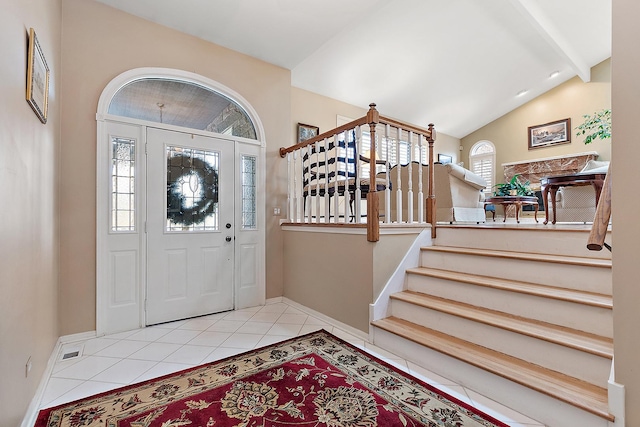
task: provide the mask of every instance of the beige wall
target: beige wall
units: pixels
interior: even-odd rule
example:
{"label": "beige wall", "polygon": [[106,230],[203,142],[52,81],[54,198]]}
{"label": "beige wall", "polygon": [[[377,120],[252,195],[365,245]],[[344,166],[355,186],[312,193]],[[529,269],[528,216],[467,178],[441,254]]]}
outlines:
{"label": "beige wall", "polygon": [[[624,385],[626,394],[626,426],[640,426],[640,371],[638,367],[640,351],[640,283],[640,266],[638,259],[640,252],[640,228],[639,223],[640,199],[628,196],[637,192],[637,173],[640,156],[640,138],[638,134],[638,113],[640,109],[640,51],[638,45],[640,30],[637,19],[640,14],[640,3],[621,0],[613,0],[612,103],[612,161],[612,208],[614,219],[612,245],[615,249],[613,253],[614,335],[615,373],[616,381]],[[633,179],[624,179],[625,175]]]}
{"label": "beige wall", "polygon": [[[297,124],[302,123],[319,127],[321,133],[331,130],[337,126],[337,115],[355,120],[366,115],[368,109],[368,105],[358,107],[301,89],[292,87],[291,93],[292,131],[292,144],[296,142],[297,128]],[[459,162],[459,152],[460,140],[445,134],[437,133],[437,139],[434,145],[435,158],[437,161],[437,154],[440,153],[452,156],[454,162]],[[377,108],[381,115],[385,115],[384,105],[377,105]]]}
{"label": "beige wall", "polygon": [[337,114],[354,120],[360,118],[366,115],[368,109],[368,105],[360,106],[355,106],[307,91],[295,87],[291,87],[291,117],[292,123],[291,127],[292,135],[291,144],[296,143],[297,127],[298,122],[319,127],[320,134],[336,127]]}
{"label": "beige wall", "polygon": [[418,234],[381,235],[379,242],[373,243],[367,241],[366,234],[350,234],[327,232],[308,232],[296,230],[284,232],[284,262],[286,266],[284,276],[284,296],[303,305],[364,332],[368,332],[369,322],[369,306],[375,299],[393,273]]}
{"label": "beige wall", "polygon": [[[2,291],[0,304],[0,426],[18,426],[34,394],[58,337],[57,320],[57,252],[58,242],[57,183],[59,149],[60,87],[60,64],[61,0],[8,0],[3,2],[0,17],[0,49],[2,53],[0,61],[0,125],[0,181],[2,185],[2,220],[0,224],[0,287]],[[51,82],[47,125],[41,123],[25,100],[28,32],[31,26],[35,29],[50,70]],[[30,356],[33,367],[29,375],[25,376],[25,365]]]}
{"label": "beige wall", "polygon": [[367,242],[366,235],[357,235],[322,232],[284,231],[284,260],[286,268],[284,274],[284,296],[303,305],[362,331],[368,330],[368,304],[372,302],[373,262],[373,245]]}
{"label": "beige wall", "polygon": [[159,67],[179,69],[199,74],[224,84],[244,97],[256,110],[265,128],[267,143],[267,226],[266,234],[267,298],[282,295],[282,237],[278,223],[279,218],[272,215],[274,205],[284,207],[286,198],[286,181],[285,164],[277,154],[277,149],[290,139],[290,72],[286,70],[124,13],[91,0],[63,0],[63,32],[62,91],[65,95],[63,101],[61,170],[60,335],[95,330],[96,267],[95,262],[96,110],[99,97],[105,86],[120,73],[138,67]]}
{"label": "beige wall", "polygon": [[[468,167],[468,159],[463,158],[459,149],[461,144],[461,140],[457,138],[441,133],[436,132],[436,141],[434,143],[434,161],[438,161],[438,154],[443,154],[451,156],[453,160],[451,160],[455,163],[464,162],[463,167]],[[436,126],[436,130],[437,132],[437,124]]]}
{"label": "beige wall", "polygon": [[[469,160],[469,151],[473,144],[482,140],[489,140],[496,145],[496,182],[503,182],[503,172],[501,164],[510,162],[560,156],[589,151],[598,151],[600,160],[611,160],[611,142],[599,140],[587,145],[583,144],[584,138],[575,136],[575,128],[584,120],[582,116],[611,106],[611,60],[606,60],[591,69],[591,81],[584,84],[579,77],[575,77],[461,139],[464,151],[461,156],[467,165]],[[572,129],[571,143],[528,150],[528,127],[560,120],[570,117]]]}

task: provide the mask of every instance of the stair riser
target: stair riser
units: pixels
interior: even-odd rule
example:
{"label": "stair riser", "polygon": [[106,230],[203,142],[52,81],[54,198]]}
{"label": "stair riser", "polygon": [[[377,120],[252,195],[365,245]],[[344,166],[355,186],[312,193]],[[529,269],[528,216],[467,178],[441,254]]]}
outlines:
{"label": "stair riser", "polygon": [[[512,280],[529,282],[544,285],[580,290],[608,295],[612,295],[612,274],[610,268],[579,266],[567,264],[543,262],[495,257],[433,251],[428,249],[421,252],[421,266],[426,267],[465,273],[470,273]],[[524,271],[532,273],[523,275]]]}
{"label": "stair riser", "polygon": [[[550,427],[565,427],[569,426],[592,427],[609,427],[608,421],[568,404],[528,388],[429,348],[418,344],[378,328],[374,328],[374,344],[383,348],[392,348],[397,355],[426,368],[453,381],[507,406]],[[514,420],[513,425],[519,425],[518,420]]]}
{"label": "stair riser", "polygon": [[[591,251],[586,248],[586,244],[589,234],[588,230],[576,231],[544,230],[543,226],[533,230],[520,229],[515,230],[495,228],[491,229],[457,228],[437,227],[437,237],[434,243],[439,246],[469,247],[469,242],[473,242],[473,247],[478,248],[545,254],[611,259],[611,252],[605,249],[601,251]],[[611,243],[611,235],[609,231],[605,242]]]}
{"label": "stair riser", "polygon": [[535,364],[555,371],[564,373],[604,388],[606,388],[612,360],[543,340],[527,336],[428,308],[393,299],[391,303],[392,315],[406,320],[482,346]]}
{"label": "stair riser", "polygon": [[613,337],[612,311],[608,309],[519,293],[459,282],[424,276],[416,274],[407,274],[408,284],[408,289],[414,291],[491,309],[511,314],[555,324],[611,338]]}

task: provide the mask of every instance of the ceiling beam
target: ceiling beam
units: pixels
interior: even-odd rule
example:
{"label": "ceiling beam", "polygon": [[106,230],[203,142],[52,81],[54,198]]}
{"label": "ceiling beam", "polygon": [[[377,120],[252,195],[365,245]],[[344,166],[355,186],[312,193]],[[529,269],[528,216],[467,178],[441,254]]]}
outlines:
{"label": "ceiling beam", "polygon": [[558,30],[548,17],[542,10],[536,1],[528,0],[512,0],[512,3],[541,35],[553,49],[566,60],[574,71],[585,83],[590,81],[590,68],[583,59],[567,41]]}

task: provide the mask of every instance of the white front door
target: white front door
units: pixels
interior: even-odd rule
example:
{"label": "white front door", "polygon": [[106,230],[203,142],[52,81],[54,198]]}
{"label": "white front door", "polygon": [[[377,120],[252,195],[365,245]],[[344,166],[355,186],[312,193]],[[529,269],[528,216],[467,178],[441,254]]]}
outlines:
{"label": "white front door", "polygon": [[146,324],[149,325],[233,309],[234,271],[235,218],[234,183],[235,176],[234,143],[221,139],[151,128],[147,128],[147,261]]}

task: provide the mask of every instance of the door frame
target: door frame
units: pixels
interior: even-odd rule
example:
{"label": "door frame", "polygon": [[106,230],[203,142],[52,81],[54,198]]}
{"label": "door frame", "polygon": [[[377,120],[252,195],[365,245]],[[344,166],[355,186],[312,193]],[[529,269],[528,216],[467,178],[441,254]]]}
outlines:
{"label": "door frame", "polygon": [[[111,304],[109,236],[111,235],[109,223],[109,191],[110,187],[109,176],[109,126],[122,125],[131,129],[137,141],[138,166],[136,170],[144,172],[136,174],[136,188],[145,191],[146,172],[140,159],[145,159],[146,129],[150,127],[227,140],[234,148],[236,189],[239,182],[239,161],[244,154],[257,158],[257,181],[256,197],[257,227],[242,234],[241,227],[236,227],[236,242],[234,247],[236,263],[234,269],[236,273],[241,269],[240,262],[244,250],[249,246],[255,259],[256,269],[255,286],[247,286],[243,283],[241,274],[234,274],[234,307],[240,308],[264,304],[266,291],[265,253],[266,237],[266,205],[264,191],[266,187],[265,142],[264,128],[255,110],[244,98],[231,89],[206,77],[180,70],[160,68],[139,68],[124,72],[112,80],[104,89],[99,99],[96,117],[97,124],[96,185],[97,192],[96,203],[96,332],[98,336],[145,326],[146,273],[146,237],[143,221],[136,220],[137,249],[132,251],[138,269],[135,275],[135,289],[128,289],[129,299],[126,310],[120,311]],[[146,78],[164,78],[196,84],[217,92],[233,100],[246,111],[256,130],[257,140],[226,135],[112,115],[108,114],[109,105],[114,95],[127,83]],[[142,197],[136,197],[136,218],[146,218],[146,207],[141,202]],[[241,214],[236,208],[236,225]],[[240,195],[235,191],[236,207]],[[246,239],[253,233],[253,238]]]}

